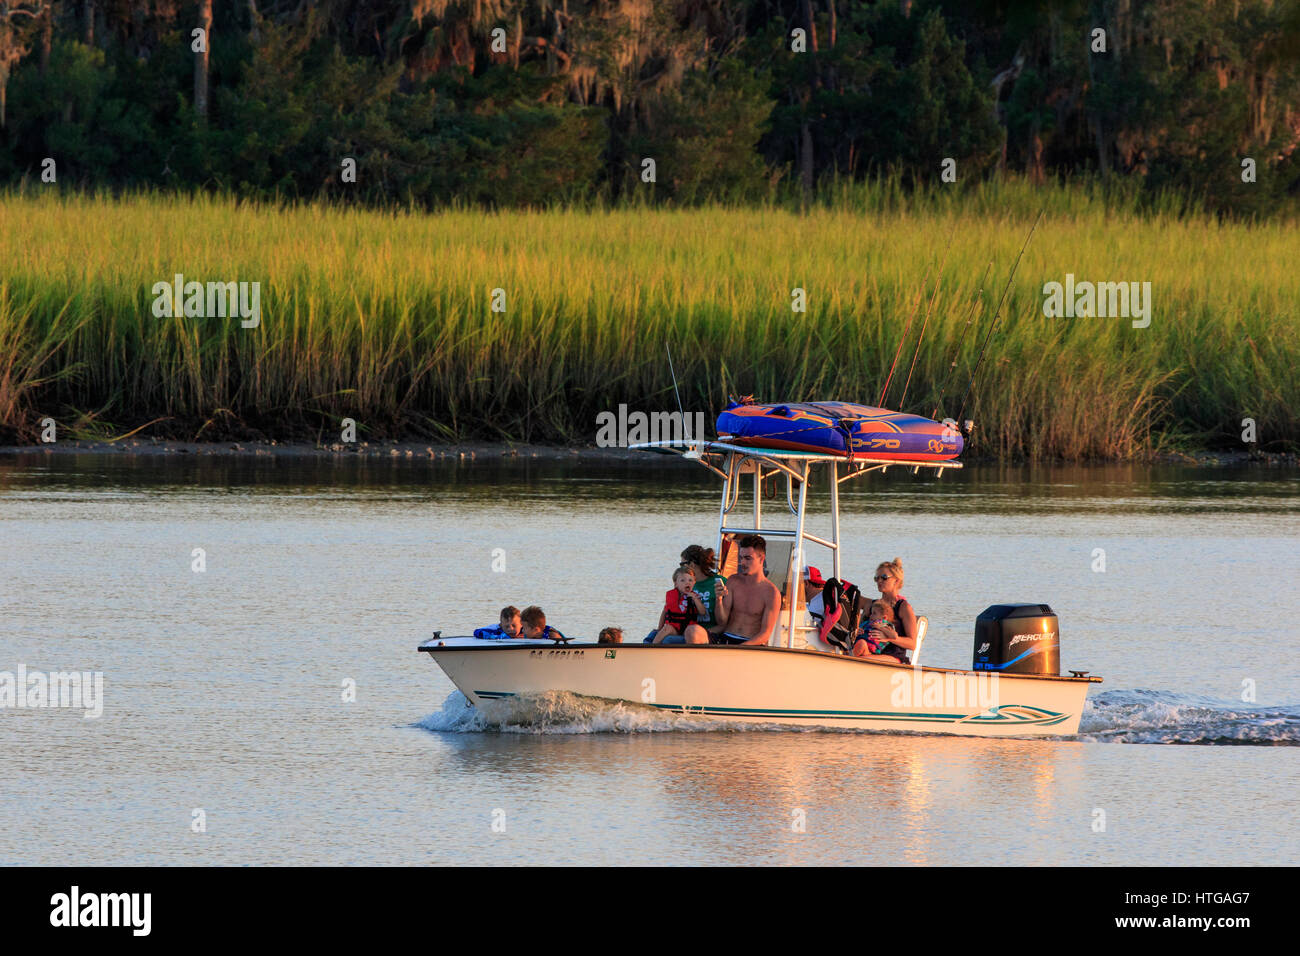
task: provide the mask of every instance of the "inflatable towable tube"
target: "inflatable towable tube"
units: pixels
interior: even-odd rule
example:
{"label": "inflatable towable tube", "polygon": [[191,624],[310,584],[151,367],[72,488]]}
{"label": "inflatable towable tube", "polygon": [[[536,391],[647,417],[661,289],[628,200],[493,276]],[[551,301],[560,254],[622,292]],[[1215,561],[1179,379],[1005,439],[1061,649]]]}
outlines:
{"label": "inflatable towable tube", "polygon": [[717,419],[716,430],[720,440],[749,446],[827,454],[839,454],[845,457],[923,462],[944,461],[956,458],[965,446],[962,436],[956,428],[920,416],[874,407],[842,402],[819,402],[757,405],[748,399],[730,402]]}

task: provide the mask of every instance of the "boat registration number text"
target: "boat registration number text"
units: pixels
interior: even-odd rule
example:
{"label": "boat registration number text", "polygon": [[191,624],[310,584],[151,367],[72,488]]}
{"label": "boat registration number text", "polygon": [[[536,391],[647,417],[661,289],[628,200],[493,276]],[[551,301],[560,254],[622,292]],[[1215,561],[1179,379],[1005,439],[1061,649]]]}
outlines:
{"label": "boat registration number text", "polygon": [[550,658],[561,657],[583,658],[585,651],[576,649],[536,649],[530,651],[530,657],[546,657]]}

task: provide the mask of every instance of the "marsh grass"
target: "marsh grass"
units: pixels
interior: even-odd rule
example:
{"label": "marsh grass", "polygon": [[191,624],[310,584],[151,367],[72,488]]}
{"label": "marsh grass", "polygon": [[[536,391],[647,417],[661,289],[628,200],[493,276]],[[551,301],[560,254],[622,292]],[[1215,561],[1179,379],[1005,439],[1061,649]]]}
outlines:
{"label": "marsh grass", "polygon": [[[940,415],[954,415],[1008,273],[1039,207],[1046,213],[1021,263],[967,409],[983,453],[1020,457],[1128,458],[1165,448],[1240,447],[1241,419],[1256,419],[1261,449],[1296,448],[1300,394],[1300,237],[1292,224],[1226,224],[1170,204],[1146,210],[1085,189],[998,184],[956,200],[941,192],[907,195],[880,183],[849,187],[803,215],[786,208],[455,210],[435,215],[313,206],[258,206],[210,196],[0,196],[0,426],[9,438],[31,439],[45,414],[86,437],[114,437],[152,421],[147,434],[214,440],[234,436],[336,440],[342,417],[356,418],[361,436],[591,442],[597,413],[624,403],[647,410],[675,408],[664,345],[671,346],[687,408],[717,412],[729,394],[754,394],[759,400],[839,399],[875,403],[909,314],[915,340],[933,293],[934,305],[908,390],[906,409],[930,415],[974,301],[976,327],[965,337]],[[1069,272],[1081,280],[1151,281],[1155,308],[1149,329],[1119,318],[1047,319],[1042,314],[1042,285]],[[151,287],[179,272],[189,281],[260,281],[263,322],[253,330],[232,319],[153,317]],[[914,347],[907,342],[886,405],[897,406]],[[791,289],[807,289],[808,313],[791,312]],[[493,288],[506,290],[506,313],[488,309]]]}

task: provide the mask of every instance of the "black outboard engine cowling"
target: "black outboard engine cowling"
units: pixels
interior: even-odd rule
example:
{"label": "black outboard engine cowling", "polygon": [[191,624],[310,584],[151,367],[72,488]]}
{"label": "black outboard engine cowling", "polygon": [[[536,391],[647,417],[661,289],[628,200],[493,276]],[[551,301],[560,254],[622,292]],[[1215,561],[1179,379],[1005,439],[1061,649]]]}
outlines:
{"label": "black outboard engine cowling", "polygon": [[989,607],[978,616],[975,625],[973,670],[1005,673],[1059,675],[1060,634],[1057,616],[1047,604],[1000,604]]}

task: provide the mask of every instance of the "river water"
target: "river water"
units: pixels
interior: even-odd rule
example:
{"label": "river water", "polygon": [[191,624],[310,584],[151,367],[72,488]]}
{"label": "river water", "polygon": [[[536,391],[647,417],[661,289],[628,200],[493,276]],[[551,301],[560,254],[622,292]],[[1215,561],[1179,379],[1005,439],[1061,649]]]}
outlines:
{"label": "river water", "polygon": [[688,463],[493,461],[468,464],[12,454],[0,458],[0,672],[103,672],[102,716],[88,720],[79,708],[0,708],[0,864],[540,863],[1295,864],[1300,856],[1296,825],[1300,729],[1300,478],[1294,470],[1157,467],[970,468],[939,480],[898,470],[844,488],[845,576],[865,582],[878,560],[903,557],[908,598],[931,619],[927,664],[968,667],[974,618],[989,603],[1048,602],[1060,617],[1063,667],[1099,673],[1078,739],[984,740],[915,735],[781,730],[704,723],[558,695],[489,713],[474,711],[416,645],[437,628],[450,635],[493,622],[501,605],[539,603],[565,632],[587,639],[611,623],[637,635],[653,624],[682,546],[714,541],[716,482]]}

